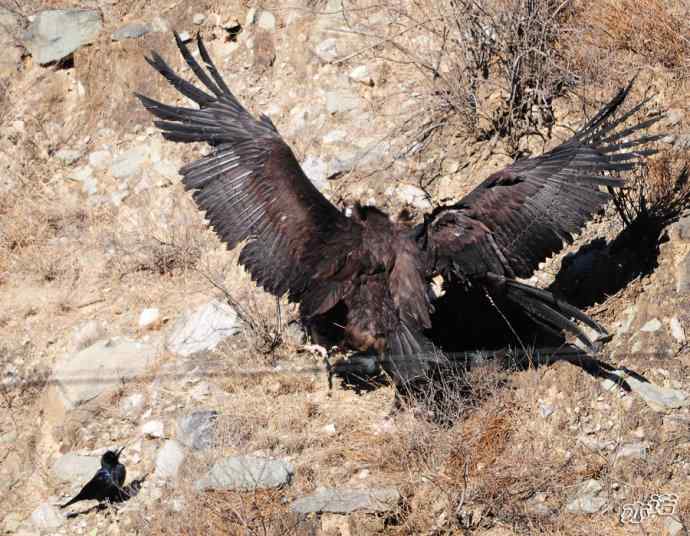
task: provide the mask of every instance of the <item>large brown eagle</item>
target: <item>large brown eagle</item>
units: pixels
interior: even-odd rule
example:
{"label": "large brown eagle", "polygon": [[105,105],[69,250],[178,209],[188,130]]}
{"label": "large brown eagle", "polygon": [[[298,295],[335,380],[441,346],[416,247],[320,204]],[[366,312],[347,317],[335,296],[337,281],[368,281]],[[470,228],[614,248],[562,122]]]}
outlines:
{"label": "large brown eagle", "polygon": [[592,342],[574,322],[579,320],[603,335],[606,331],[587,315],[544,290],[516,281],[531,276],[540,262],[556,252],[609,200],[611,188],[623,185],[619,173],[631,170],[655,150],[642,147],[659,136],[634,136],[660,118],[658,113],[631,127],[619,129],[646,101],[623,114],[616,113],[628,94],[632,83],[623,89],[570,139],[541,156],[519,160],[495,173],[454,205],[438,207],[413,229],[396,222],[376,207],[356,205],[349,216],[329,202],[305,175],[293,153],[267,115],[253,117],[235,98],[212,62],[200,37],[197,45],[204,69],[176,34],[177,45],[189,67],[206,89],[200,89],[177,75],[155,51],[147,61],[181,93],[196,103],[198,108],[172,107],[138,94],[143,106],[159,119],[155,123],[166,139],[179,142],[208,142],[213,152],[181,168],[182,180],[215,231],[231,250],[244,241],[239,260],[259,286],[276,296],[286,295],[291,302],[299,303],[301,317],[316,339],[338,325],[340,343],[348,348],[377,355],[381,365],[399,387],[427,373],[429,368],[443,358],[429,338],[434,306],[429,289],[431,279],[441,274],[446,291],[464,311],[487,304],[473,299],[478,293],[518,308],[543,328],[574,334],[588,346]]}

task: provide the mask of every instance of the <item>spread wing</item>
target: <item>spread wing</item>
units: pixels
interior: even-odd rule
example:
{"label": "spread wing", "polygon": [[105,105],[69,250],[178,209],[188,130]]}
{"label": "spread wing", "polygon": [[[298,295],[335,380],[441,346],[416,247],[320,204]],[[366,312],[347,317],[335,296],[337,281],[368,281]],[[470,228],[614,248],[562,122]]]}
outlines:
{"label": "spread wing", "polygon": [[417,232],[431,258],[431,273],[454,274],[463,278],[479,277],[487,273],[511,277],[529,277],[542,261],[562,248],[564,242],[572,242],[572,237],[611,196],[602,190],[598,186],[617,187],[623,184],[621,179],[610,174],[633,170],[645,157],[657,152],[644,146],[662,136],[637,136],[640,130],[647,128],[661,118],[662,114],[655,114],[629,128],[619,129],[624,122],[643,107],[649,100],[643,101],[615,119],[616,113],[630,91],[632,80],[580,130],[572,138],[541,156],[518,161],[492,175],[455,205],[438,208]]}
{"label": "spread wing", "polygon": [[346,290],[347,282],[334,276],[341,271],[357,271],[345,265],[356,263],[356,255],[349,255],[361,242],[361,227],[345,216],[322,195],[305,175],[290,148],[281,137],[268,117],[262,115],[258,120],[248,113],[232,94],[212,62],[200,38],[197,42],[200,56],[207,70],[201,67],[175,33],[177,44],[186,62],[207,91],[198,88],[179,77],[155,51],[147,61],[181,93],[199,105],[199,109],[170,106],[137,94],[145,107],[161,120],[155,122],[166,139],[181,142],[205,141],[215,148],[210,154],[180,169],[185,188],[194,191],[193,196],[199,207],[204,210],[211,226],[230,249],[247,240],[239,260],[260,286],[278,297],[288,292],[291,301],[300,301],[303,313],[310,315],[330,309]]}

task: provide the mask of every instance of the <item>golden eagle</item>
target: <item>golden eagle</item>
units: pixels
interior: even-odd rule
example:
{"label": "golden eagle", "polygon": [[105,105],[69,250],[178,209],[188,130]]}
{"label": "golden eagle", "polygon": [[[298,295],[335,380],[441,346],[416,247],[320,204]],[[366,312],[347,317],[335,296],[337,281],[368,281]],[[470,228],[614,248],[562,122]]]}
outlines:
{"label": "golden eagle", "polygon": [[567,141],[541,156],[519,160],[492,175],[457,203],[436,208],[412,229],[396,222],[376,207],[356,205],[349,216],[330,203],[305,175],[293,153],[267,115],[253,117],[236,99],[212,62],[200,37],[197,41],[203,68],[176,34],[177,44],[185,61],[204,86],[202,90],[178,76],[155,51],[147,61],[181,93],[196,103],[198,108],[170,106],[137,94],[146,109],[158,118],[155,123],[166,139],[179,142],[206,142],[213,147],[211,153],[181,168],[182,180],[214,230],[230,249],[245,241],[239,260],[259,286],[276,296],[286,295],[291,302],[299,303],[301,317],[316,338],[335,324],[340,325],[340,343],[348,348],[377,355],[381,365],[399,387],[427,373],[430,367],[443,359],[429,338],[434,304],[429,291],[431,278],[441,274],[446,289],[460,301],[459,308],[472,308],[472,289],[480,289],[493,299],[516,305],[536,323],[551,330],[571,332],[587,345],[593,344],[572,319],[585,323],[603,335],[606,331],[587,315],[544,290],[516,281],[531,276],[540,262],[557,251],[610,199],[611,188],[624,184],[616,174],[634,169],[643,158],[656,152],[643,146],[660,136],[634,136],[660,118],[658,113],[631,127],[619,128],[648,101],[643,101],[624,114],[615,114],[631,89],[632,81]]}

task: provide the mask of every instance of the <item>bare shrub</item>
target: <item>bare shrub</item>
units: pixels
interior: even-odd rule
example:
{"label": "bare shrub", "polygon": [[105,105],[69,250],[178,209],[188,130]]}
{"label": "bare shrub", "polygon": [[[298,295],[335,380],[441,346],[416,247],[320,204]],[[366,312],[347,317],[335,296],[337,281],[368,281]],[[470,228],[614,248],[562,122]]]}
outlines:
{"label": "bare shrub", "polygon": [[690,206],[690,162],[684,153],[667,151],[652,160],[633,177],[629,186],[615,193],[616,206],[624,222],[629,225],[636,220],[644,219],[648,224],[650,220],[661,226],[671,222]]}
{"label": "bare shrub", "polygon": [[412,151],[417,151],[436,128],[448,121],[450,116],[456,117],[465,130],[481,138],[488,138],[497,135],[507,139],[511,151],[516,152],[523,137],[553,123],[552,101],[574,82],[574,77],[560,52],[558,41],[571,14],[570,2],[558,0],[493,0],[487,3],[476,0],[425,0],[414,7],[402,6],[391,8],[398,20],[398,26],[421,33],[412,46],[403,40],[404,30],[387,40],[392,43],[395,56],[391,61],[414,64],[422,74],[427,87],[430,116],[415,133],[418,142],[412,145]]}

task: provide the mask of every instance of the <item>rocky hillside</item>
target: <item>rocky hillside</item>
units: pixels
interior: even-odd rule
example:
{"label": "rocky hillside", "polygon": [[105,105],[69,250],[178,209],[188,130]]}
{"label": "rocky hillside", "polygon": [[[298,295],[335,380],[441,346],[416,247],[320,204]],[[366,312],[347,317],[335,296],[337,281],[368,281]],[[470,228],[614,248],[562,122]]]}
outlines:
{"label": "rocky hillside", "polygon": [[[549,98],[503,112],[511,94],[494,63],[475,87],[459,67],[464,48],[452,27],[458,3],[433,0],[389,5],[343,0],[282,2],[96,0],[77,2],[0,0],[0,427],[0,532],[8,534],[482,534],[501,536],[516,534],[687,534],[690,518],[690,229],[688,184],[678,180],[690,157],[690,49],[685,0],[633,2],[580,0],[557,12],[561,30],[548,41],[550,58],[569,73]],[[134,96],[134,91],[173,103],[177,97],[143,59],[154,49],[190,79],[174,46],[173,28],[189,43],[198,32],[236,95],[251,111],[267,113],[296,153],[308,177],[334,204],[374,203],[396,217],[418,221],[426,210],[457,198],[517,156],[537,154],[559,143],[636,71],[635,100],[650,96],[649,109],[669,111],[653,131],[666,133],[648,170],[630,178],[629,206],[634,224],[626,226],[611,205],[570,246],[542,265],[532,282],[556,289],[607,327],[613,336],[600,355],[612,372],[605,381],[565,362],[521,371],[482,369],[458,392],[442,426],[411,410],[387,419],[393,394],[390,385],[362,393],[329,387],[320,352],[307,341],[293,306],[261,292],[237,264],[238,251],[225,251],[181,186],[178,169],[209,149],[166,142]],[[122,447],[128,482],[139,481],[137,496],[101,510],[86,502],[59,509],[97,470],[104,451]],[[493,44],[499,48],[510,20],[498,17]],[[505,14],[522,2],[503,0],[487,4]],[[472,86],[473,106],[463,99]]]}

